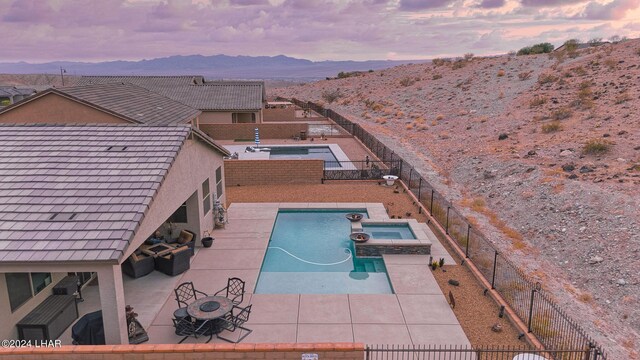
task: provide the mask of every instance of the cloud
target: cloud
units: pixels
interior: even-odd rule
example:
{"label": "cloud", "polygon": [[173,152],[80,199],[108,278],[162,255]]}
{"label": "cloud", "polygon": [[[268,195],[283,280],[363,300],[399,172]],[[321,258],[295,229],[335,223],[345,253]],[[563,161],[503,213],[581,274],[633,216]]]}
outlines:
{"label": "cloud", "polygon": [[36,0],[14,0],[10,6],[8,11],[2,19],[8,22],[37,22],[45,20],[52,11],[49,5],[46,1]]}
{"label": "cloud", "polygon": [[399,9],[403,11],[416,11],[442,7],[446,6],[452,3],[455,0],[400,0]]}
{"label": "cloud", "polygon": [[588,0],[522,0],[521,2],[523,6],[528,7],[553,7],[569,5],[586,2]]}
{"label": "cloud", "polygon": [[482,0],[482,2],[477,6],[480,8],[490,9],[503,7],[505,5],[506,1],[507,0]]}
{"label": "cloud", "polygon": [[596,2],[592,2],[588,4],[583,13],[578,16],[580,18],[595,20],[618,20],[623,19],[628,11],[636,9],[640,6],[640,0],[614,0],[605,4],[601,4]]}

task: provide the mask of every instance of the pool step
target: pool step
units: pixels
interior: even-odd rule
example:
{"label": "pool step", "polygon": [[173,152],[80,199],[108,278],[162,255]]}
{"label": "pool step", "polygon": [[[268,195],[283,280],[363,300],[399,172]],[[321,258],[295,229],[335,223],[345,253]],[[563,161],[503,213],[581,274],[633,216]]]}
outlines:
{"label": "pool step", "polygon": [[374,261],[373,264],[376,272],[385,272],[386,270],[386,269],[382,263],[377,261]]}
{"label": "pool step", "polygon": [[373,273],[371,272],[376,272],[376,269],[374,265],[370,262],[365,262],[364,265],[366,272]]}

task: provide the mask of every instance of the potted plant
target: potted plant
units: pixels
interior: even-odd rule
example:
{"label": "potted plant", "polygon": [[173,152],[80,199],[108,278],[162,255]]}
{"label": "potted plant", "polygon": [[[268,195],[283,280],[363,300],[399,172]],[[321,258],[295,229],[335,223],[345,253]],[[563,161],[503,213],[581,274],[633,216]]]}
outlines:
{"label": "potted plant", "polygon": [[439,262],[434,260],[431,264],[431,267],[434,272],[437,268],[439,264]]}
{"label": "potted plant", "polygon": [[386,181],[386,185],[389,186],[393,186],[395,182],[398,178],[398,176],[392,175],[386,175],[382,178]]}
{"label": "potted plant", "polygon": [[205,231],[204,234],[205,235],[201,240],[202,246],[206,248],[210,248],[212,245],[214,238],[209,235],[211,235],[209,231]]}

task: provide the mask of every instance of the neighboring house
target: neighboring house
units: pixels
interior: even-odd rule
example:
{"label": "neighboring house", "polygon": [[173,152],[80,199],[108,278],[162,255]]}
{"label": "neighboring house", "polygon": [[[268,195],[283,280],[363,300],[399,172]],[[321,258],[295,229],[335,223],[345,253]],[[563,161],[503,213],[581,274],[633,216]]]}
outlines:
{"label": "neighboring house", "polygon": [[202,76],[83,76],[78,80],[77,85],[116,83],[130,83],[147,89],[175,100],[202,111],[199,122],[203,124],[230,123],[261,123],[263,118],[263,109],[266,102],[266,93],[264,82],[260,81],[205,81]]}
{"label": "neighboring house", "polygon": [[18,88],[14,86],[0,86],[0,109],[4,107],[8,106],[22,100],[36,93],[35,89],[27,88]]}
{"label": "neighboring house", "polygon": [[37,123],[41,122],[63,124],[111,123],[118,124],[143,124],[160,126],[190,123],[196,125],[201,112],[191,107],[141,87],[130,84],[114,83],[60,88],[51,88],[0,110],[0,123]]}
{"label": "neighboring house", "polygon": [[205,231],[214,228],[215,200],[224,202],[223,157],[229,153],[191,125],[161,126],[100,125],[0,124],[0,225],[0,339],[17,339],[16,324],[52,293],[52,288],[69,272],[97,274],[106,340],[109,344],[128,343],[125,315],[125,303],[121,265],[140,245],[179,210],[183,210],[182,228],[192,231],[199,240]]}

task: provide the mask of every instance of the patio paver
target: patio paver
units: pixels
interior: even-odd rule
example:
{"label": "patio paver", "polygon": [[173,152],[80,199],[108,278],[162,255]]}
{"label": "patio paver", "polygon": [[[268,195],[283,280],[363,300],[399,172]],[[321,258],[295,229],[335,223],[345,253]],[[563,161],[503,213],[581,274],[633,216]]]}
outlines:
{"label": "patio paver", "polygon": [[324,342],[353,342],[353,334],[352,325],[350,324],[298,324],[297,335],[297,342],[303,343]]}
{"label": "patio paver", "polygon": [[[245,325],[254,331],[242,341],[248,343],[271,343],[275,342],[280,343],[296,343],[297,324],[261,324]],[[252,316],[253,318],[253,311]]]}
{"label": "patio paver", "polygon": [[388,273],[393,285],[393,288],[396,294],[443,294],[431,272],[430,268],[426,265],[417,265],[391,264],[386,266]]}
{"label": "patio paver", "polygon": [[297,324],[298,320],[298,312],[300,295],[296,294],[253,294],[252,301],[253,305],[251,315],[248,324]]}
{"label": "patio paver", "polygon": [[191,269],[260,269],[265,251],[263,250],[252,250],[248,249],[236,250],[229,250],[215,249],[215,251],[209,251],[203,252],[193,259],[191,265]]}
{"label": "patio paver", "polygon": [[361,342],[367,344],[412,344],[410,335],[406,325],[395,324],[353,324],[354,340],[356,342]]}
{"label": "patio paver", "polygon": [[396,296],[392,294],[349,294],[349,302],[352,320],[353,324],[403,324],[405,323],[401,309]]}
{"label": "patio paver", "polygon": [[[436,324],[459,325],[458,321],[445,298],[442,294],[437,295],[398,295],[398,300],[407,324]],[[426,313],[424,309],[430,309]]]}
{"label": "patio paver", "polygon": [[312,324],[351,324],[351,316],[349,306],[349,299],[347,294],[327,294],[317,295],[303,294],[300,296],[299,317],[298,322]]}
{"label": "patio paver", "polygon": [[426,345],[430,344],[435,345],[440,345],[444,344],[451,345],[462,345],[471,346],[462,328],[458,325],[407,325],[413,344],[420,345]]}

